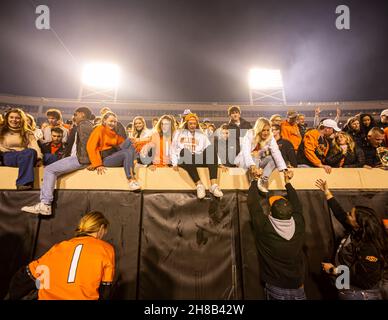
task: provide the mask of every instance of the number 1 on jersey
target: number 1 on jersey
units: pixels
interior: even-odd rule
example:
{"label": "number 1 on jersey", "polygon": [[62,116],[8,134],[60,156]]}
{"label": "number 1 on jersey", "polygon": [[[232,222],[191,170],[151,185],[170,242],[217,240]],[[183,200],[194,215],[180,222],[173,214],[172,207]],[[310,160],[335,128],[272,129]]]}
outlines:
{"label": "number 1 on jersey", "polygon": [[83,244],[78,244],[80,245],[77,245],[73,254],[73,255],[69,272],[68,277],[68,283],[74,283],[75,281],[76,274],[79,260],[80,256],[83,246]]}

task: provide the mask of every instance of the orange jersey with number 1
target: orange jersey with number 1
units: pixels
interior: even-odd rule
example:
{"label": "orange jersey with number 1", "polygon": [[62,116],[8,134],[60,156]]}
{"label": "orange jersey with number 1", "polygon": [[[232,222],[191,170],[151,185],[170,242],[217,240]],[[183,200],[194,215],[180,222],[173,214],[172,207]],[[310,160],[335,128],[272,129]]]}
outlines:
{"label": "orange jersey with number 1", "polygon": [[28,267],[31,274],[34,278],[38,278],[41,282],[38,295],[39,300],[97,300],[99,297],[98,289],[101,283],[111,283],[113,280],[115,265],[114,250],[112,246],[108,243],[90,236],[82,236],[73,238],[55,245],[45,254],[38,259],[30,263]]}

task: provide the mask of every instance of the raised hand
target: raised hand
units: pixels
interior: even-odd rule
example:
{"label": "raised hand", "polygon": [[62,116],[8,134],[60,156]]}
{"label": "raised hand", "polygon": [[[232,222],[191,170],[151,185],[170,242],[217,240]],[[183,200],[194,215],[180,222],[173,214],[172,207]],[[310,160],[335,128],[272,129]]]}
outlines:
{"label": "raised hand", "polygon": [[328,192],[329,190],[328,186],[326,181],[321,179],[317,179],[315,182],[315,186],[319,188],[320,190],[324,192]]}

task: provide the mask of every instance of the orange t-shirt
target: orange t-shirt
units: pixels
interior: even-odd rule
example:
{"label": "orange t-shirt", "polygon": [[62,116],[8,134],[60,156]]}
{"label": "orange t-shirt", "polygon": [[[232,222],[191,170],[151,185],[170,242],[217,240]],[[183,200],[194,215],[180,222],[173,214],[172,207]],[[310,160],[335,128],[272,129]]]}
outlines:
{"label": "orange t-shirt", "polygon": [[112,246],[108,243],[90,236],[82,236],[73,238],[55,245],[45,254],[41,257],[28,265],[28,269],[34,278],[38,278],[41,282],[41,287],[38,293],[39,300],[98,300],[99,296],[98,290],[101,283],[112,283],[114,275],[115,263],[114,250]]}

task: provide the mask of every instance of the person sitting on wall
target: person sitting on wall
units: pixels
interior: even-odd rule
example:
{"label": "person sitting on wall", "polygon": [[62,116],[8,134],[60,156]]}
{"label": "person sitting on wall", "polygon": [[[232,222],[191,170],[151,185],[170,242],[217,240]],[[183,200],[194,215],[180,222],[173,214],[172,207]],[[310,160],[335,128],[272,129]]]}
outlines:
{"label": "person sitting on wall", "polygon": [[287,191],[287,197],[284,197],[276,195],[269,197],[270,213],[266,215],[261,204],[261,200],[266,198],[259,191],[256,183],[253,180],[249,189],[247,202],[257,249],[259,253],[261,279],[265,282],[265,292],[267,300],[306,300],[304,288],[305,266],[305,257],[303,251],[305,232],[305,223],[302,210],[302,206],[297,194],[290,181],[293,175],[291,171],[284,172],[285,187]]}
{"label": "person sitting on wall", "polygon": [[[117,124],[115,129],[116,133],[125,139],[127,138],[127,132],[125,128],[121,122],[119,121],[117,121]],[[97,124],[101,124],[102,122],[102,117],[103,117],[105,113],[109,112],[113,112],[112,111],[109,107],[104,107],[100,109],[100,112],[101,122]],[[97,116],[96,118],[98,118]]]}
{"label": "person sitting on wall", "polygon": [[34,135],[27,125],[27,119],[25,114],[21,109],[13,108],[5,114],[3,123],[0,127],[0,158],[4,166],[14,167],[18,167],[18,177],[16,181],[17,190],[27,190],[32,189],[34,180],[34,165],[40,166],[41,164],[42,154]]}
{"label": "person sitting on wall", "polygon": [[332,167],[339,168],[362,168],[365,164],[365,158],[363,150],[355,144],[351,136],[343,131],[337,133],[330,145],[330,148],[327,155],[325,160],[327,164]]}
{"label": "person sitting on wall", "polygon": [[171,152],[172,140],[176,130],[175,124],[175,120],[172,116],[168,115],[164,115],[160,117],[155,127],[154,132],[151,137],[151,141],[143,147],[140,153],[140,158],[142,163],[145,164],[150,165],[149,167],[152,171],[159,167],[165,167],[171,165]]}
{"label": "person sitting on wall", "polygon": [[65,150],[65,157],[45,167],[44,171],[43,182],[40,193],[40,202],[32,206],[24,206],[21,210],[33,214],[52,215],[52,209],[51,205],[54,198],[54,191],[56,183],[58,177],[71,172],[87,167],[90,163],[86,148],[86,144],[93,129],[93,122],[94,116],[89,108],[85,107],[80,107],[75,110],[74,117],[75,126],[72,130],[71,139]]}
{"label": "person sitting on wall", "polygon": [[328,205],[338,222],[340,222],[345,229],[347,233],[341,242],[336,252],[334,263],[322,263],[322,270],[336,278],[341,272],[339,268],[347,267],[350,272],[350,289],[341,289],[337,292],[340,300],[378,300],[383,299],[381,291],[381,281],[385,275],[384,270],[386,267],[388,244],[387,234],[384,226],[382,222],[376,215],[374,210],[365,206],[355,206],[349,212],[345,212],[328,188],[327,182],[321,179],[317,179],[315,184],[320,190],[324,192]]}
{"label": "person sitting on wall", "polygon": [[43,164],[46,166],[51,164],[63,158],[64,156],[65,149],[65,145],[62,140],[63,136],[63,131],[60,127],[55,127],[51,129],[52,138],[51,136],[51,142],[44,143],[41,147],[41,148],[43,155]]}
{"label": "person sitting on wall", "polygon": [[237,156],[235,160],[235,164],[240,167],[245,169],[249,169],[249,173],[256,180],[259,169],[263,169],[263,174],[259,177],[257,182],[259,190],[263,192],[268,192],[268,181],[271,174],[276,167],[280,171],[287,170],[287,166],[282,156],[277,143],[271,132],[270,122],[267,118],[259,117],[256,122],[254,128],[249,130],[243,139],[242,150]]}
{"label": "person sitting on wall", "polygon": [[123,167],[129,184],[129,189],[132,191],[139,190],[140,186],[134,176],[134,169],[135,151],[131,141],[128,137],[126,140],[116,132],[117,121],[117,117],[113,112],[107,111],[102,117],[102,124],[94,128],[87,142],[87,152],[91,163],[87,169],[92,171],[96,170],[97,174],[104,174],[106,170],[106,167]]}
{"label": "person sitting on wall", "polygon": [[196,114],[187,114],[182,129],[176,132],[173,138],[173,146],[171,152],[171,160],[174,170],[178,171],[180,167],[187,171],[193,181],[196,185],[198,199],[203,199],[206,195],[205,188],[199,177],[197,170],[198,167],[205,167],[209,169],[211,185],[209,191],[216,197],[222,197],[223,194],[216,182],[218,172],[217,161],[214,157],[214,151],[208,138],[202,131],[199,126],[199,120]]}
{"label": "person sitting on wall", "polygon": [[218,163],[223,172],[226,172],[228,168],[237,166],[234,163],[237,155],[236,151],[236,147],[233,140],[231,143],[230,136],[230,132],[228,124],[224,123],[220,127],[217,131],[217,135],[215,135],[214,143],[215,149],[215,155],[218,159]]}
{"label": "person sitting on wall", "polygon": [[46,253],[38,259],[21,268],[13,277],[10,284],[9,293],[10,300],[16,300],[21,299],[33,290],[38,289],[38,300],[109,300],[115,271],[115,253],[112,245],[102,240],[107,232],[109,223],[102,213],[93,210],[82,217],[77,228],[75,237],[69,240],[63,241],[55,245]]}
{"label": "person sitting on wall", "polygon": [[141,149],[151,140],[151,136],[153,132],[152,130],[148,129],[144,118],[140,116],[136,116],[133,120],[132,130],[132,134],[130,137],[135,149],[137,153],[140,153]]}
{"label": "person sitting on wall", "polygon": [[298,150],[297,155],[298,163],[298,167],[319,167],[324,169],[327,173],[331,173],[331,167],[325,163],[325,158],[328,152],[330,144],[329,137],[333,135],[334,131],[339,132],[340,130],[337,125],[336,121],[329,119],[324,119],[317,129],[308,130],[303,138]]}
{"label": "person sitting on wall", "polygon": [[278,145],[281,152],[283,158],[289,168],[292,167],[296,168],[297,166],[297,160],[295,151],[293,146],[290,141],[287,140],[282,138],[281,133],[281,128],[279,125],[273,124],[271,128],[272,133]]}

